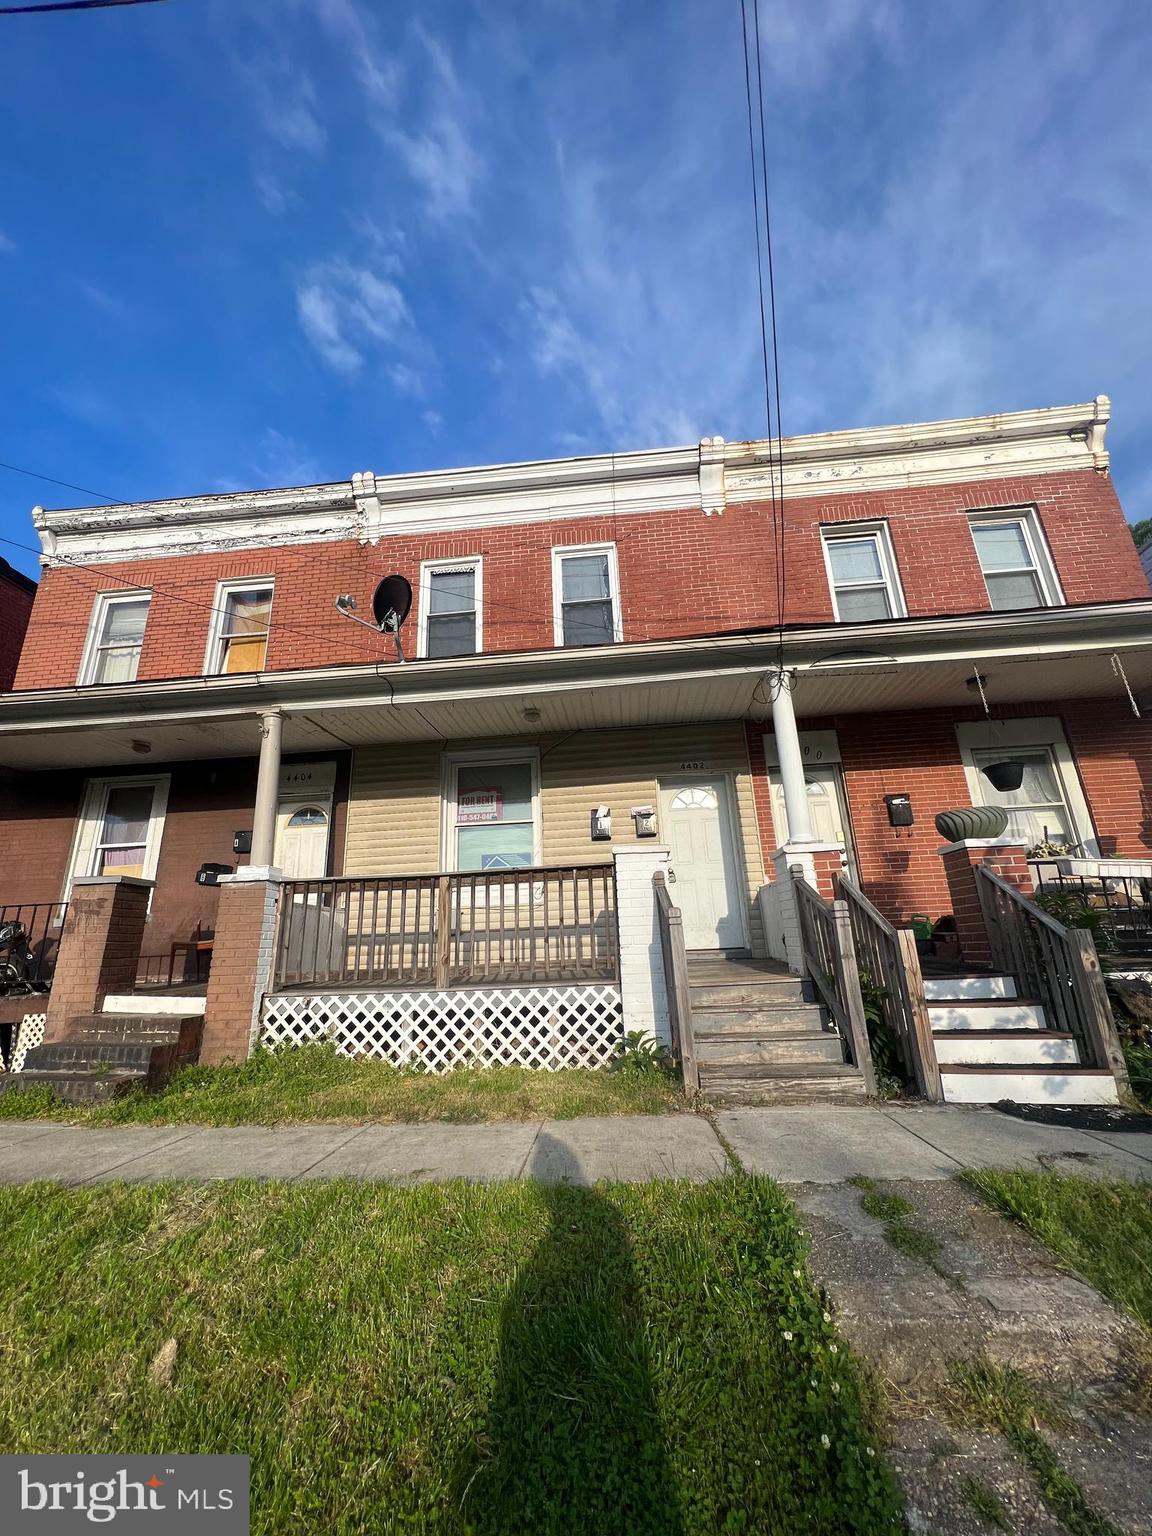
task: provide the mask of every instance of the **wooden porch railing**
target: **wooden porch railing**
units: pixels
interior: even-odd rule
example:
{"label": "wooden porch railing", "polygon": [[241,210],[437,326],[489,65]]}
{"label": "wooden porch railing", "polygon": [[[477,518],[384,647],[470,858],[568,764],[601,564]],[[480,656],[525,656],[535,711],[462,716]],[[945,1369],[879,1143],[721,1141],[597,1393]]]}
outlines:
{"label": "wooden porch railing", "polygon": [[658,870],[652,877],[659,928],[671,1033],[673,1054],[680,1066],[685,1093],[692,1094],[699,1090],[699,1070],[695,1051],[687,961],[681,913],[671,900],[663,872]]}
{"label": "wooden porch railing", "polygon": [[846,902],[841,899],[829,903],[808,884],[800,872],[794,871],[792,875],[804,965],[833,1018],[851,1064],[861,1072],[868,1096],[875,1096],[876,1087],[862,999],[851,923]]}
{"label": "wooden porch railing", "polygon": [[321,985],[327,987],[380,986],[442,988],[453,986],[619,980],[614,866],[599,864],[353,879],[349,878],[285,882],[282,888],[275,975],[275,988]]}
{"label": "wooden porch railing", "polygon": [[1112,1014],[1094,941],[1087,931],[1065,927],[1000,876],[982,866],[976,866],[977,887],[994,966],[1013,975],[1025,993],[1041,1001],[1051,1029],[1071,1034],[1076,1042],[1081,1065],[1112,1071],[1122,1092],[1129,1090],[1126,1066]]}
{"label": "wooden porch railing", "polygon": [[907,1077],[926,1100],[941,1101],[943,1097],[939,1070],[914,933],[909,929],[896,929],[846,876],[837,878],[837,893],[846,903],[853,936],[857,965],[882,992],[881,1004],[886,1022],[898,1041]]}

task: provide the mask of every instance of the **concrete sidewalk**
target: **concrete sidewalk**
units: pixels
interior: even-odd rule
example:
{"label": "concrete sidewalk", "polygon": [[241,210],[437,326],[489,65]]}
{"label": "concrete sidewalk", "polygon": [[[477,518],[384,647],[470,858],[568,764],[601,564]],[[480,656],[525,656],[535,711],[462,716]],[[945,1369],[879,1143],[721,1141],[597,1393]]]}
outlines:
{"label": "concrete sidewalk", "polygon": [[738,1108],[716,1115],[719,1138],[709,1118],[686,1114],[467,1125],[440,1123],[350,1126],[78,1128],[39,1121],[0,1122],[0,1183],[48,1179],[75,1186],[106,1181],[206,1180],[251,1177],[291,1180],[342,1177],[410,1183],[455,1178],[489,1181],[529,1177],[572,1183],[680,1178],[699,1181],[719,1176],[727,1166],[723,1138],[746,1170],[766,1173],[785,1183],[837,1184],[859,1173],[882,1180],[942,1181],[966,1166],[1047,1168],[1099,1177],[1152,1180],[1152,1132],[1081,1131],[1024,1122],[993,1110],[933,1106],[920,1108]]}

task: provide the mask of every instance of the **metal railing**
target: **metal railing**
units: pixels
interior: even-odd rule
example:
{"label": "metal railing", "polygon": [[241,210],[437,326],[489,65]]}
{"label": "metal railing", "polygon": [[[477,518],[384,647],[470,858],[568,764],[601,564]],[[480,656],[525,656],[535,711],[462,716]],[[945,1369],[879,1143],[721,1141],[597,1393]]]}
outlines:
{"label": "metal railing", "polygon": [[55,969],[61,935],[68,908],[66,903],[0,903],[0,925],[17,924],[23,934],[0,959],[0,990],[7,993],[49,991]]}
{"label": "metal railing", "polygon": [[876,990],[885,1020],[897,1041],[906,1078],[926,1100],[941,1101],[942,1087],[914,932],[893,927],[855,885],[842,875],[837,878],[837,892],[847,905],[858,967]]}
{"label": "metal railing", "polygon": [[848,1061],[860,1071],[868,1096],[876,1095],[875,1079],[864,1012],[851,923],[846,903],[843,899],[829,902],[808,884],[801,872],[793,871],[792,876],[804,966],[832,1017],[842,1041]]}
{"label": "metal railing", "polygon": [[695,1052],[690,989],[681,912],[672,902],[663,872],[658,870],[653,877],[653,881],[674,1056],[680,1066],[685,1092],[691,1094],[699,1090],[699,1070]]}
{"label": "metal railing", "polygon": [[1099,914],[1098,925],[1101,940],[1108,949],[1118,953],[1152,954],[1152,861],[1056,858],[1029,860],[1036,890],[1046,895],[1054,893]]}
{"label": "metal railing", "polygon": [[441,988],[463,985],[616,981],[619,975],[614,869],[610,863],[490,871],[284,882],[282,888],[274,986],[383,986]]}
{"label": "metal railing", "polygon": [[1020,892],[1017,888],[984,866],[976,866],[977,887],[994,966],[1014,976],[1024,995],[1040,1000],[1050,1029],[1074,1036],[1081,1065],[1112,1071],[1122,1089],[1128,1089],[1127,1073],[1104,982],[1095,943],[1086,930],[1066,927]]}

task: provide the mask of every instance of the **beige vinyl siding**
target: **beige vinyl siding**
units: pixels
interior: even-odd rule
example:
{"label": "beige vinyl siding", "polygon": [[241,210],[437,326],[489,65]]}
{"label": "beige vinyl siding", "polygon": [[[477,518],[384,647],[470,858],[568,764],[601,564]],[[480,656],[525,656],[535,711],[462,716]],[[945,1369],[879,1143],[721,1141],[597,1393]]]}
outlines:
{"label": "beige vinyl siding", "polygon": [[613,843],[590,840],[590,812],[601,803],[612,809],[614,843],[628,845],[636,841],[630,810],[633,805],[654,805],[659,815],[659,780],[721,773],[726,777],[735,808],[737,858],[742,862],[751,942],[755,953],[765,952],[756,894],[765,880],[744,729],[739,722],[616,731],[581,731],[568,738],[521,738],[504,741],[450,741],[356,750],[349,807],[345,873],[351,875],[433,872],[441,867],[440,836],[441,755],[443,751],[539,749],[543,864],[611,862]]}

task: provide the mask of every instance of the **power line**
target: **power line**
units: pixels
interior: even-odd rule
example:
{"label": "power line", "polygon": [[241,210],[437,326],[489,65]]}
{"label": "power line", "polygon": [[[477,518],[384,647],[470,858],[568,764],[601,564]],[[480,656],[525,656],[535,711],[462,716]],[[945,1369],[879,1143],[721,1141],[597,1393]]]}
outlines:
{"label": "power line", "polygon": [[16,6],[0,6],[0,15],[12,15],[96,9],[116,6],[155,3],[161,3],[161,0],[54,0],[54,3],[39,3]]}
{"label": "power line", "polygon": [[86,495],[93,496],[100,502],[115,505],[129,505],[133,504],[96,490],[52,477],[18,466],[0,460],[0,469],[5,470],[73,490],[79,491]]}

